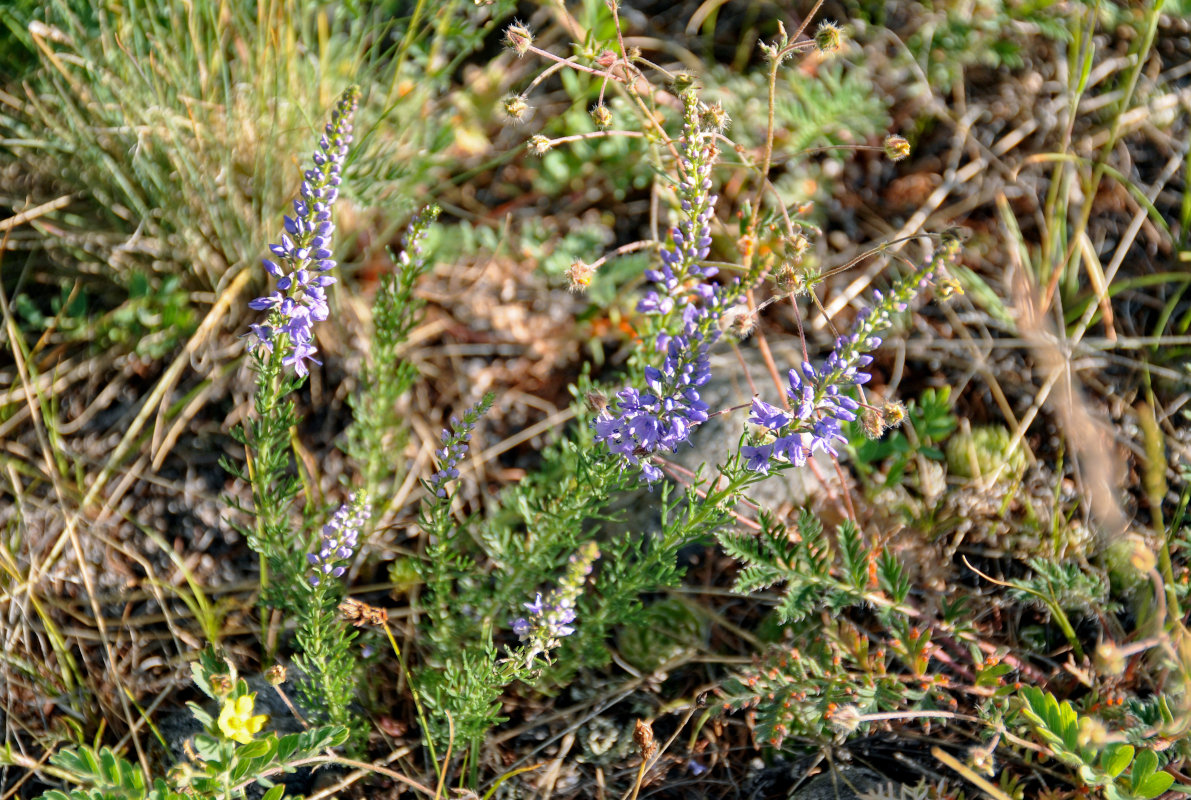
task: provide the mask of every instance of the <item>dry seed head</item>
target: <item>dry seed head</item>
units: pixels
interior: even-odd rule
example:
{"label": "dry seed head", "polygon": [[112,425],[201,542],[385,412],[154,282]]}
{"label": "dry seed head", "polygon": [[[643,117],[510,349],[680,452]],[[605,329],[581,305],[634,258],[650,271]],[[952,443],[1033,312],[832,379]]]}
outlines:
{"label": "dry seed head", "polygon": [[576,259],[570,266],[566,273],[568,284],[568,288],[573,292],[578,293],[589,287],[596,271],[595,267],[587,263],[580,259]]}
{"label": "dry seed head", "polygon": [[837,731],[845,736],[849,735],[855,731],[861,722],[861,714],[859,708],[854,705],[846,705],[835,709],[830,719],[831,724]]}
{"label": "dry seed head", "polygon": [[525,98],[520,95],[512,95],[505,97],[502,102],[503,111],[510,120],[518,122],[524,121],[529,110],[529,106]]}
{"label": "dry seed head", "polygon": [[842,47],[842,31],[836,23],[829,21],[824,21],[818,26],[814,37],[815,45],[820,52],[826,55],[832,55],[838,52]]}
{"label": "dry seed head", "polygon": [[700,111],[700,123],[703,128],[719,133],[727,129],[731,121],[730,117],[719,102],[716,102],[702,107]]}
{"label": "dry seed head", "polygon": [[601,104],[594,107],[591,113],[591,117],[595,125],[602,130],[606,130],[612,125],[613,119],[611,111],[605,105]]}
{"label": "dry seed head", "polygon": [[894,428],[900,426],[905,421],[907,412],[904,405],[899,402],[891,402],[886,404],[882,407],[881,411],[885,419],[885,423],[888,428]]}
{"label": "dry seed head", "polygon": [[274,664],[266,670],[265,676],[267,681],[274,687],[284,684],[287,678],[287,672],[284,666],[280,664]]}
{"label": "dry seed head", "polygon": [[896,162],[902,160],[910,155],[911,151],[910,143],[903,137],[899,135],[889,135],[884,142],[884,151],[887,157],[892,161]]}
{"label": "dry seed head", "polygon": [[650,723],[640,719],[636,721],[633,738],[636,745],[644,761],[649,761],[657,751],[657,747],[652,728]]}
{"label": "dry seed head", "polygon": [[885,416],[881,410],[873,408],[863,410],[860,416],[861,427],[865,436],[871,439],[878,439],[882,434],[886,428],[885,421]]}
{"label": "dry seed head", "polygon": [[608,407],[608,399],[606,395],[598,391],[593,390],[586,393],[584,399],[588,409],[598,414],[603,412]]}
{"label": "dry seed head", "polygon": [[505,42],[520,57],[524,56],[529,50],[533,43],[533,34],[527,25],[516,21],[506,29]]}
{"label": "dry seed head", "polygon": [[537,156],[542,156],[550,150],[552,146],[552,141],[545,136],[539,134],[532,137],[529,141],[529,148],[530,152]]}

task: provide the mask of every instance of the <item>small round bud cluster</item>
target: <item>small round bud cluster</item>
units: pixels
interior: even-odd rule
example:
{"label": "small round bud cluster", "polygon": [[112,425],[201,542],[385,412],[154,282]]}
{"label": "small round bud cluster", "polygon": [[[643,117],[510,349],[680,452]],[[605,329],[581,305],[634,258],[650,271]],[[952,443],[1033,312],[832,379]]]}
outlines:
{"label": "small round bud cluster", "polygon": [[275,664],[266,669],[265,677],[269,684],[275,687],[284,684],[287,678],[287,672],[285,667],[280,664]]}
{"label": "small round bud cluster", "polygon": [[510,95],[502,100],[503,111],[510,120],[518,122],[524,121],[529,111],[529,106],[525,98],[520,95]]}
{"label": "small round bud cluster", "polygon": [[911,151],[911,146],[907,139],[899,135],[889,135],[884,142],[884,151],[887,157],[892,161],[896,162],[904,159],[910,155]]}
{"label": "small round bud cluster", "polygon": [[532,137],[529,141],[528,146],[531,153],[539,157],[545,155],[552,147],[552,143],[550,139],[543,135],[539,134]]}
{"label": "small round bud cluster", "polygon": [[588,288],[590,285],[596,272],[595,266],[586,263],[582,259],[577,259],[571,264],[566,273],[568,283],[568,287],[573,293],[578,293]]}
{"label": "small round bud cluster", "polygon": [[533,34],[529,27],[519,22],[515,22],[506,30],[505,37],[505,43],[520,57],[524,56],[533,45]]}
{"label": "small round bud cluster", "polygon": [[832,55],[840,51],[842,47],[842,31],[836,23],[829,21],[824,21],[818,27],[815,33],[814,39],[817,50],[826,55]]}
{"label": "small round bud cluster", "polygon": [[671,89],[675,94],[680,95],[695,87],[697,83],[695,76],[686,72],[680,72],[675,74],[671,82]]}
{"label": "small round bud cluster", "polygon": [[591,112],[591,117],[595,125],[602,130],[606,130],[612,126],[613,118],[611,111],[605,105],[601,104],[594,107]]}

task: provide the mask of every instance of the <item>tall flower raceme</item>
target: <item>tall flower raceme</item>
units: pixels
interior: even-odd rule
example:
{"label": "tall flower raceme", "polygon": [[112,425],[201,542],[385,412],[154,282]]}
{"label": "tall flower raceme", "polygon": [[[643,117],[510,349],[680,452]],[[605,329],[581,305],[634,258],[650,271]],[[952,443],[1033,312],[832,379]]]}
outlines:
{"label": "tall flower raceme", "polygon": [[308,373],[307,361],[321,363],[314,357],[317,351],[313,343],[313,323],[327,320],[329,313],[326,288],[337,280],[326,273],[336,266],[330,246],[335,227],[331,213],[342,179],[342,168],[352,140],[353,121],[359,100],[359,89],[353,85],[342,94],[313,156],[313,167],[305,171],[298,198],[293,203],[294,216],[286,216],[280,242],[269,246],[276,259],[265,258],[262,262],[267,272],[277,280],[277,290],[248,304],[254,310],[271,312],[266,322],[252,325],[251,329],[262,346],[272,353],[281,333],[285,336],[283,364],[300,377]]}
{"label": "tall flower raceme", "polygon": [[556,587],[544,599],[541,593],[537,594],[534,601],[524,605],[529,614],[512,622],[512,628],[524,645],[523,658],[527,669],[538,654],[547,654],[561,644],[561,639],[573,633],[577,614],[577,601],[600,553],[598,546],[593,542],[587,542],[569,557],[567,572]]}
{"label": "tall flower raceme", "polygon": [[446,484],[459,476],[458,464],[468,450],[472,432],[478,421],[489,408],[494,398],[490,393],[484,399],[466,410],[462,418],[451,417],[450,427],[442,430],[440,439],[442,446],[436,453],[441,468],[432,475],[428,482],[428,487],[435,499],[441,499],[447,496]]}
{"label": "tall flower raceme", "polygon": [[678,144],[680,220],[670,231],[670,242],[660,250],[661,266],[645,273],[657,285],[638,303],[639,312],[660,317],[661,332],[656,337],[657,350],[665,354],[661,365],[645,367],[646,388],[625,387],[593,423],[597,441],[603,442],[629,466],[639,467],[647,483],[661,479],[662,471],[648,459],[650,455],[663,450],[676,451],[689,437],[694,428],[708,419],[708,407],[698,391],[710,378],[709,350],[720,334],[719,321],[725,311],[737,302],[740,292],[738,284],[717,287],[705,282],[719,273],[716,267],[703,265],[711,246],[710,223],[717,197],[711,193],[711,172],[717,153],[715,131],[704,127],[696,93],[685,93],[683,134]]}
{"label": "tall flower raceme", "polygon": [[817,451],[837,456],[836,445],[846,440],[840,425],[856,419],[861,404],[848,393],[868,382],[872,376],[863,370],[874,360],[869,353],[882,345],[881,335],[892,326],[893,314],[905,311],[909,303],[940,274],[946,261],[954,257],[959,243],[952,241],[943,246],[927,264],[895,282],[888,293],[874,292],[872,306],[861,311],[850,333],[837,338],[834,349],[818,368],[807,361],[788,371],[787,397],[790,401],[790,411],[785,411],[755,397],[749,421],[765,430],[762,443],[741,447],[746,469],[766,475],[773,464],[788,463],[799,467]]}

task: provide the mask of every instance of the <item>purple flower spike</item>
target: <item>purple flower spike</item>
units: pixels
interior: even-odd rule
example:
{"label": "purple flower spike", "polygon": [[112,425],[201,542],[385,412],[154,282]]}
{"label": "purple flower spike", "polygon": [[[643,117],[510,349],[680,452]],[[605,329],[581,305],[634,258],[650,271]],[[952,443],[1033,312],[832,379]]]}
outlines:
{"label": "purple flower spike", "polygon": [[333,279],[311,279],[310,267],[322,272],[334,267],[329,246],[333,225],[330,221],[330,209],[338,194],[342,166],[352,139],[352,121],[359,101],[359,90],[352,86],[340,97],[313,159],[316,167],[306,171],[300,189],[301,198],[293,202],[294,216],[285,215],[279,242],[268,247],[277,260],[262,259],[265,270],[276,279],[280,292],[249,302],[250,309],[271,312],[269,324],[252,328],[258,340],[269,352],[273,351],[273,340],[266,341],[260,337],[263,330],[272,335],[282,331],[288,338],[283,364],[300,377],[308,373],[307,362],[320,363],[314,357],[312,322],[327,320],[329,312],[324,289]]}

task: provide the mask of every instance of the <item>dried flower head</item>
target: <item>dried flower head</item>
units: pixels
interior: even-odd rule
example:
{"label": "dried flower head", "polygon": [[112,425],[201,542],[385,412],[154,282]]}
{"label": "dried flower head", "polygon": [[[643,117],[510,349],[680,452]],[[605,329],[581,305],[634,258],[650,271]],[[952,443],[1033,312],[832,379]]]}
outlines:
{"label": "dried flower head", "polygon": [[894,162],[902,160],[910,155],[911,151],[910,143],[903,137],[899,135],[889,135],[884,142],[884,151],[887,157]]}
{"label": "dried flower head", "polygon": [[826,55],[832,55],[838,52],[842,47],[842,31],[836,23],[829,21],[824,21],[818,26],[814,37],[815,45],[820,52]]}
{"label": "dried flower head", "polygon": [[210,677],[209,682],[210,687],[214,695],[218,697],[224,697],[231,693],[233,686],[233,682],[230,676],[226,674],[215,674]]}
{"label": "dried flower head", "polygon": [[734,306],[726,311],[717,322],[720,329],[740,342],[751,335],[756,326],[756,314],[749,311],[745,306]]}
{"label": "dried flower head", "polygon": [[633,739],[636,746],[643,760],[647,762],[656,754],[658,747],[655,738],[651,723],[644,720],[638,719],[635,724]]}
{"label": "dried flower head", "polygon": [[596,272],[596,270],[594,266],[585,262],[581,259],[577,259],[571,264],[566,273],[568,284],[570,291],[577,293],[587,289],[590,285]]}
{"label": "dried flower head", "polygon": [[534,37],[532,32],[528,26],[522,23],[516,21],[506,29],[505,38],[505,43],[520,57],[524,56],[532,46]]}
{"label": "dried flower head", "polygon": [[881,410],[884,416],[886,426],[890,428],[895,428],[901,425],[906,418],[907,413],[904,405],[899,402],[891,402],[885,404]]}
{"label": "dried flower head", "polygon": [[542,156],[550,150],[552,146],[551,140],[543,135],[539,134],[532,137],[529,141],[528,145],[530,152],[537,156]]}
{"label": "dried flower head", "polygon": [[265,673],[266,680],[273,686],[279,686],[285,683],[287,676],[287,670],[282,664],[274,664],[267,669]]}
{"label": "dried flower head", "polygon": [[700,111],[700,122],[705,129],[711,130],[717,132],[722,132],[727,129],[731,121],[730,117],[721,104],[717,102],[702,107]]}
{"label": "dried flower head", "polygon": [[504,112],[508,119],[518,122],[524,121],[529,111],[529,106],[524,96],[520,95],[511,95],[506,97],[502,101],[502,107]]}
{"label": "dried flower head", "polygon": [[886,420],[882,410],[874,408],[866,408],[861,414],[859,418],[864,435],[871,439],[878,439],[884,432],[886,428]]}
{"label": "dried flower head", "polygon": [[605,105],[601,104],[594,107],[591,112],[591,117],[595,125],[602,130],[606,130],[612,125],[613,119],[611,111]]}
{"label": "dried flower head", "polygon": [[608,397],[601,392],[593,390],[586,393],[584,399],[587,408],[596,413],[601,413],[608,407]]}

